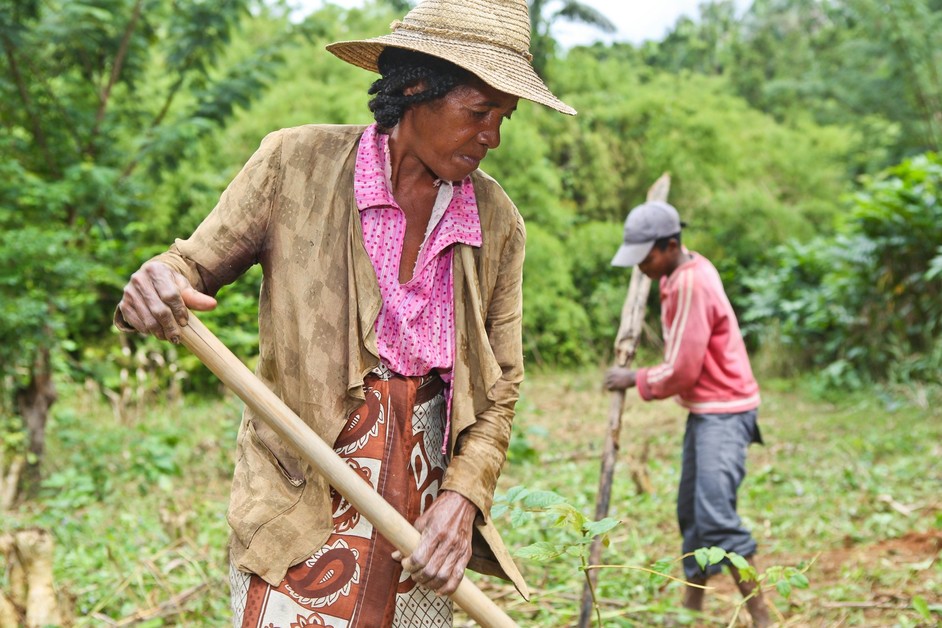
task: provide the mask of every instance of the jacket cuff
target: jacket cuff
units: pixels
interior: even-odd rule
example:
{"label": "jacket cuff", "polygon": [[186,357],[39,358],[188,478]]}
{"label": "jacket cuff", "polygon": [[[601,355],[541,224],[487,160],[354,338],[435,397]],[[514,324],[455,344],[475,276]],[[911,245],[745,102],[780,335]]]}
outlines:
{"label": "jacket cuff", "polygon": [[490,516],[490,508],[492,504],[493,490],[489,491],[482,479],[486,474],[480,466],[466,457],[460,455],[453,458],[448,465],[442,484],[441,489],[455,492],[463,496],[474,504],[482,515]]}
{"label": "jacket cuff", "polygon": [[654,397],[648,383],[648,368],[641,368],[636,371],[636,386],[640,396],[643,400],[648,401],[652,400]]}

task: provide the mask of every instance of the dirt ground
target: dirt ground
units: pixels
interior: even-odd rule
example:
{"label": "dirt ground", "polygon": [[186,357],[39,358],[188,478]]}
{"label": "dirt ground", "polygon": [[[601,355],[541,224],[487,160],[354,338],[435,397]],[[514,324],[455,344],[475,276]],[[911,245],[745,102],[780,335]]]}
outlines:
{"label": "dirt ground", "polygon": [[841,572],[848,566],[855,566],[864,562],[873,563],[878,562],[902,566],[918,563],[936,558],[942,549],[942,531],[937,530],[926,532],[910,532],[899,538],[886,540],[875,544],[851,546],[822,553],[815,562],[817,576],[838,580],[841,576]]}

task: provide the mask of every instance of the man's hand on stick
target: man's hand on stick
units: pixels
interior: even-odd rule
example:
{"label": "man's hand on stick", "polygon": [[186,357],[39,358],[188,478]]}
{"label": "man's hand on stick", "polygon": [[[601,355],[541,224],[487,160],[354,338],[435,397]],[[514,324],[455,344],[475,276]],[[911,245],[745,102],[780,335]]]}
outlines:
{"label": "man's hand on stick", "polygon": [[604,385],[606,389],[611,391],[624,390],[636,386],[636,371],[634,370],[622,367],[612,367],[606,373],[604,380]]}

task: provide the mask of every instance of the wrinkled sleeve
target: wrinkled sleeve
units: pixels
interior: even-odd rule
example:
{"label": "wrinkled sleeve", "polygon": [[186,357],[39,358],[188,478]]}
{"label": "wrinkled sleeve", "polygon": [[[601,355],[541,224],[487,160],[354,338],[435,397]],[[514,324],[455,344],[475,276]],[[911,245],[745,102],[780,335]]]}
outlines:
{"label": "wrinkled sleeve", "polygon": [[502,373],[490,391],[493,403],[475,417],[475,422],[463,431],[457,439],[454,457],[451,461],[442,488],[459,492],[470,500],[484,513],[489,513],[501,468],[506,458],[520,385],[524,373],[522,342],[522,280],[526,235],[522,218],[518,215],[514,232],[503,249],[497,281],[486,313],[485,328],[490,346]]}
{"label": "wrinkled sleeve", "polygon": [[639,369],[637,373],[637,385],[640,396],[646,400],[671,398],[692,388],[702,372],[713,325],[708,296],[703,285],[696,281],[694,272],[683,272],[679,282],[676,311],[665,348],[665,361],[657,366]]}
{"label": "wrinkled sleeve", "polygon": [[169,250],[153,259],[165,263],[184,275],[197,290],[214,296],[221,286],[229,284],[258,261],[263,249],[277,194],[281,160],[282,132],[275,132],[267,136],[253,155],[222,194],[218,203],[189,238],[176,240]]}
{"label": "wrinkled sleeve", "polygon": [[[199,291],[214,296],[221,287],[233,281],[256,262],[263,248],[276,197],[280,172],[282,132],[278,131],[266,136],[258,149],[226,188],[215,207],[189,238],[176,240],[169,250],[150,259],[165,264],[185,276],[192,286]],[[113,323],[120,330],[133,333],[134,329],[125,320],[119,309],[115,309]]]}
{"label": "wrinkled sleeve", "polygon": [[258,261],[263,249],[276,198],[281,165],[282,132],[274,132],[266,137],[259,148],[225,190],[215,207],[188,239],[176,241],[167,252],[154,258],[183,274],[198,291],[213,295],[223,286],[233,281]]}

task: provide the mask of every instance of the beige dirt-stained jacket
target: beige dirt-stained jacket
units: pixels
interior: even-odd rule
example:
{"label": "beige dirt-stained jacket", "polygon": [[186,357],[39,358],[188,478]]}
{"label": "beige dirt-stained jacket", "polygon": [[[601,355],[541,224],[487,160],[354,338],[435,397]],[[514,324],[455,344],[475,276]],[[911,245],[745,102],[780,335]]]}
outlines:
{"label": "beige dirt-stained jacket", "polygon": [[[224,192],[218,204],[188,239],[178,241],[158,259],[185,275],[196,289],[212,295],[258,262],[264,270],[259,305],[259,357],[256,374],[327,443],[333,443],[351,411],[364,400],[363,377],[379,363],[374,326],[381,302],[377,279],[365,248],[353,190],[355,155],[363,126],[309,125],[271,133]],[[453,264],[456,338],[450,441],[451,461],[441,487],[464,495],[478,507],[471,569],[510,579],[526,598],[528,590],[491,521],[489,513],[498,476],[506,454],[523,367],[521,337],[522,279],[525,231],[519,212],[497,183],[479,170],[472,174],[484,239],[480,249],[458,243]],[[333,520],[328,484],[281,441],[250,409],[245,409],[240,429],[228,520],[231,527],[230,558],[236,566],[277,586],[290,566],[310,556],[329,536]]]}

